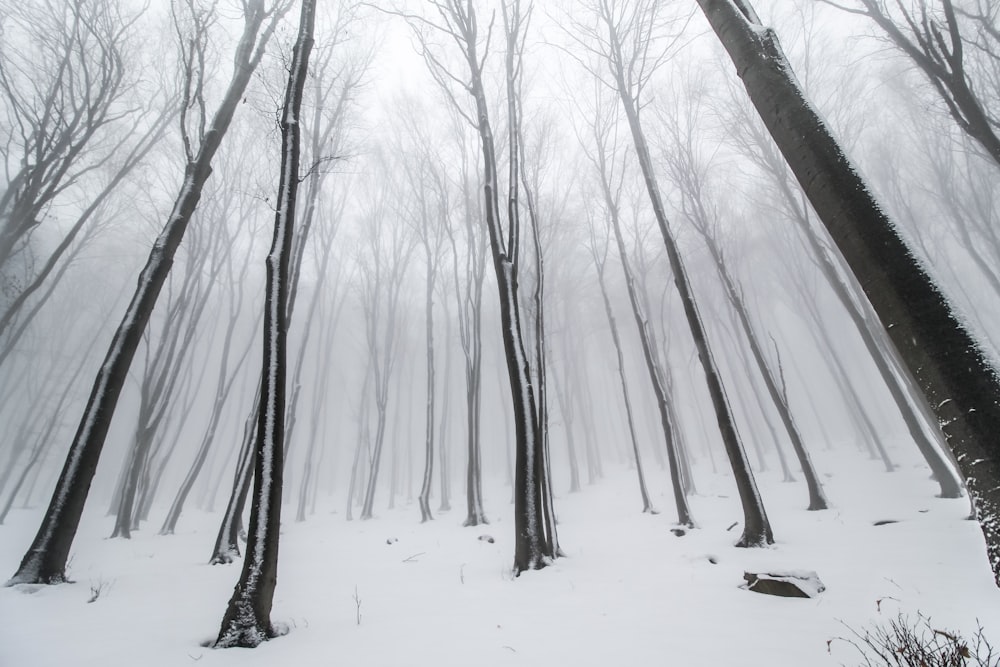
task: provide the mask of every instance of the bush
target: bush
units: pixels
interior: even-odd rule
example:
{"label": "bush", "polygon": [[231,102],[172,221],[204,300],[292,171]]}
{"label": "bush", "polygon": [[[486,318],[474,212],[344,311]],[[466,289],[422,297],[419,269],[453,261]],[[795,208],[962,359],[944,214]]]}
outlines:
{"label": "bush", "polygon": [[916,622],[902,614],[885,625],[877,625],[862,634],[853,630],[856,639],[847,639],[864,657],[863,667],[1000,667],[1000,656],[994,656],[993,650],[980,625],[969,642],[958,633],[932,628],[929,618],[918,615]]}

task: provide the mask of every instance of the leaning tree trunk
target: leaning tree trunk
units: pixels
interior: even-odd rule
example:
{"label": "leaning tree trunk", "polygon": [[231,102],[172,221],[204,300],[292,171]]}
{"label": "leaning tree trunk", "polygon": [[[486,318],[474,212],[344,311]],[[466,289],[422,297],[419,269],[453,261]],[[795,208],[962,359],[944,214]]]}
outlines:
{"label": "leaning tree trunk", "polygon": [[655,351],[655,347],[647,317],[643,311],[637,293],[634,276],[630,266],[620,226],[617,204],[612,198],[609,184],[602,169],[602,183],[626,284],[630,302],[640,338],[644,359],[652,385],[664,435],[672,485],[677,513],[677,524],[691,528],[695,526],[682,484],[679,458],[675,441],[673,437],[674,431],[667,405],[668,399]]}
{"label": "leaning tree trunk", "polygon": [[137,288],[117,330],[98,374],[48,508],[34,540],[9,584],[32,583],[60,583],[66,580],[66,564],[118,399],[127,377],[134,355],[172,265],[174,256],[200,199],[203,187],[211,173],[211,164],[252,75],[277,24],[274,16],[258,40],[257,35],[266,16],[262,2],[247,3],[246,25],[237,49],[234,74],[196,156],[186,167],[184,180],[166,224],[154,244],[146,264],[140,275]]}
{"label": "leaning tree trunk", "polygon": [[695,302],[688,277],[675,242],[669,229],[665,211],[658,187],[648,146],[640,122],[638,100],[631,94],[624,70],[624,64],[619,60],[615,75],[617,88],[633,140],[639,165],[657,224],[662,236],[675,283],[703,370],[719,428],[740,496],[744,517],[744,529],[736,545],[745,547],[763,546],[773,543],[772,531],[742,443],[738,433],[717,365],[710,348],[702,319]]}
{"label": "leaning tree trunk", "polygon": [[746,0],[698,0],[712,27],[730,55],[757,110],[813,206],[857,278],[908,369],[913,373],[940,423],[967,482],[985,538],[989,560],[996,581],[1000,585],[1000,452],[995,439],[1000,429],[1000,378],[974,339],[960,323],[940,290],[917,260],[814,108],[808,103],[772,30],[764,29]]}
{"label": "leaning tree trunk", "polygon": [[258,388],[253,405],[254,409],[245,422],[243,440],[238,454],[231,492],[220,526],[211,558],[210,564],[223,564],[233,562],[240,555],[239,540],[242,529],[242,517],[253,476],[254,462],[254,444],[256,440],[257,417],[260,403],[260,388]]}
{"label": "leaning tree trunk", "polygon": [[[827,509],[829,505],[815,469],[798,428],[792,416],[785,391],[779,388],[777,379],[760,346],[759,338],[752,324],[740,291],[729,271],[714,238],[701,225],[695,225],[706,244],[735,315],[741,327],[755,363],[764,382],[768,393],[777,411],[794,450],[807,483],[809,498],[808,510],[816,511]],[[780,450],[780,444],[775,442],[776,447]]]}
{"label": "leaning tree trunk", "polygon": [[[821,241],[805,210],[796,204],[786,182],[779,185],[788,204],[795,208],[794,219],[802,231],[829,285],[847,313],[900,412],[909,433],[931,470],[940,487],[940,496],[944,498],[957,498],[962,496],[962,482],[939,448],[924,429],[920,412],[912,403],[921,403],[924,412],[931,412],[925,397],[908,391],[905,381],[893,366],[891,357],[895,355],[895,349],[884,350],[872,325],[880,327],[869,320],[855,296],[856,290],[851,288],[842,276],[828,250]],[[904,373],[909,373],[905,368],[899,369]]]}
{"label": "leaning tree trunk", "polygon": [[231,371],[229,367],[229,357],[230,347],[235,330],[239,308],[235,313],[229,312],[230,320],[227,325],[212,411],[196,455],[173,501],[159,533],[161,535],[170,535],[174,533],[188,496],[199,476],[215,439],[217,429],[235,380],[247,357],[250,347],[246,347]]}
{"label": "leaning tree trunk", "polygon": [[293,50],[282,121],[282,158],[272,247],[267,259],[264,329],[263,372],[256,444],[254,497],[251,512],[246,556],[242,572],[223,619],[215,647],[254,647],[276,635],[270,617],[277,572],[284,447],[288,292],[296,198],[299,180],[300,140],[300,111],[312,45],[315,14],[315,0],[303,0],[298,38]]}

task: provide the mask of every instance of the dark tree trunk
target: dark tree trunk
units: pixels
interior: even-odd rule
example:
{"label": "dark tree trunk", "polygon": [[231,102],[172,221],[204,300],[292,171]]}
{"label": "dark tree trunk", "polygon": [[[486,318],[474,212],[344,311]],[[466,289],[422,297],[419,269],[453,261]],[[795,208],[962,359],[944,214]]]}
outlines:
{"label": "dark tree trunk", "polygon": [[[656,356],[656,348],[648,322],[647,315],[643,312],[621,230],[617,205],[613,198],[607,180],[602,180],[605,198],[625,278],[626,285],[643,352],[644,359],[651,382],[664,436],[672,486],[677,513],[677,524],[694,528],[694,522],[681,481],[680,463],[674,439],[674,429],[667,406],[668,398],[665,389],[659,361]],[[602,179],[605,175],[602,171]]]}
{"label": "dark tree trunk", "polygon": [[177,249],[200,199],[203,187],[211,173],[211,164],[252,75],[277,24],[274,15],[258,39],[258,33],[267,15],[261,2],[248,3],[245,28],[237,49],[234,75],[194,160],[187,165],[184,180],[167,222],[154,244],[124,317],[116,332],[94,384],[51,500],[38,532],[9,585],[24,583],[59,583],[66,580],[66,563],[117,402],[133,358],[161,290],[168,276]]}
{"label": "dark tree trunk", "polygon": [[173,535],[187,498],[203,468],[215,438],[216,432],[236,377],[242,367],[250,349],[248,345],[230,372],[229,365],[229,352],[238,317],[238,311],[231,312],[225,335],[215,398],[209,422],[195,457],[173,501],[159,533],[161,535]]}
{"label": "dark tree trunk", "polygon": [[873,322],[864,301],[863,290],[848,282],[853,282],[837,265],[844,266],[843,258],[833,256],[836,252],[820,236],[800,195],[793,191],[793,186],[788,179],[788,170],[781,156],[775,152],[771,139],[756,130],[756,126],[751,124],[747,129],[751,139],[758,149],[755,157],[760,165],[771,174],[792,218],[802,232],[819,268],[856,329],[892,397],[909,432],[939,484],[942,497],[955,498],[962,496],[962,482],[943,454],[939,438],[930,437],[928,429],[940,435],[939,427],[925,396],[919,391],[913,391],[906,385],[915,383],[905,366],[892,363],[898,358],[893,344],[883,345],[884,333],[880,335],[881,323]]}
{"label": "dark tree trunk", "polygon": [[1000,430],[1000,379],[977,344],[957,320],[944,296],[915,258],[814,109],[807,103],[773,31],[763,29],[743,0],[744,13],[729,0],[697,0],[732,59],[755,106],[840,251],[856,276],[905,364],[913,374],[942,426],[948,443],[964,474],[984,533],[990,565],[1000,583],[1000,452],[994,438]]}
{"label": "dark tree trunk", "polygon": [[639,119],[640,104],[628,82],[627,67],[617,32],[611,31],[611,48],[614,54],[613,74],[633,140],[637,158],[656,221],[662,236],[675,283],[703,370],[720,432],[729,459],[741,500],[744,518],[743,532],[736,545],[745,547],[764,546],[773,543],[772,531],[742,443],[740,439],[715,360],[712,354],[702,320],[697,308],[686,272],[675,242],[670,231],[647,143]]}
{"label": "dark tree trunk", "polygon": [[300,140],[300,112],[310,53],[313,43],[315,0],[302,0],[298,38],[293,51],[281,125],[282,135],[281,166],[272,247],[267,259],[262,386],[255,452],[254,499],[251,509],[247,549],[243,570],[223,619],[215,647],[254,647],[276,635],[270,620],[270,615],[277,574],[284,444],[288,297],[296,198],[299,180]]}
{"label": "dark tree trunk", "polygon": [[232,489],[217,536],[210,564],[223,564],[233,562],[240,555],[239,540],[242,529],[242,518],[253,475],[255,455],[254,444],[256,440],[257,414],[260,409],[260,390],[255,394],[254,409],[245,422],[243,440],[238,454]]}

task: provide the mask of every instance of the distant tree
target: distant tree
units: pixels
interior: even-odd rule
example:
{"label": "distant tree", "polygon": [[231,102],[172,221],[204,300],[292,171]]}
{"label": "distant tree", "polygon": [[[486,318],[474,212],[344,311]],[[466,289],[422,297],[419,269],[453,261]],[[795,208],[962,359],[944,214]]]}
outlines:
{"label": "distant tree", "polygon": [[[668,222],[647,140],[639,117],[644,103],[643,93],[657,67],[669,57],[671,44],[664,32],[669,21],[662,4],[656,0],[644,0],[628,3],[611,0],[597,0],[594,6],[597,20],[594,26],[581,26],[581,32],[599,61],[598,69],[590,70],[619,97],[634,144],[636,156],[658,228],[661,232],[675,283],[703,370],[722,438],[738,488],[744,515],[743,533],[737,542],[739,546],[762,546],[773,543],[772,531],[740,438],[723,384],[693,294],[687,272]],[[676,41],[680,32],[675,32],[672,41]]]}
{"label": "distant tree", "polygon": [[284,454],[288,298],[290,289],[296,201],[300,177],[299,167],[301,148],[301,107],[313,37],[316,5],[315,0],[302,0],[298,38],[293,49],[281,120],[281,163],[272,246],[266,261],[266,286],[263,331],[263,370],[255,455],[255,480],[248,535],[248,548],[241,576],[225,613],[215,647],[254,647],[275,635],[270,615],[277,574]]}
{"label": "distant tree", "polygon": [[[177,110],[176,92],[165,82],[154,95],[142,88],[144,60],[136,48],[143,11],[134,12],[117,0],[72,0],[65,2],[14,2],[3,0],[0,8],[0,129],[0,160],[7,179],[0,187],[0,332],[4,359],[21,334],[10,336],[9,328],[34,316],[23,309],[32,296],[43,302],[51,292],[37,292],[46,283],[58,282],[65,271],[54,271],[83,230],[97,222],[110,198],[159,141]],[[51,251],[44,251],[36,239],[56,220],[72,220]]]}
{"label": "distant tree", "polygon": [[[232,254],[227,254],[224,267],[229,294],[227,311],[224,316],[224,332],[215,393],[208,422],[193,460],[172,502],[159,534],[164,535],[173,534],[191,490],[199,477],[212,447],[216,442],[216,437],[222,417],[238,376],[245,365],[251,348],[250,343],[240,353],[233,355],[233,340],[246,299],[244,285],[250,265],[250,259],[253,249],[252,243],[239,267],[233,266]],[[236,210],[240,220],[244,221],[251,217],[244,198]]]}
{"label": "distant tree", "polygon": [[[742,291],[732,273],[716,234],[718,230],[718,212],[712,205],[706,189],[707,173],[711,167],[704,162],[694,134],[694,123],[702,114],[697,99],[688,99],[674,117],[668,119],[666,132],[671,141],[664,151],[668,177],[680,194],[681,213],[702,239],[723,286],[726,297],[750,350],[751,355],[798,460],[807,483],[809,496],[808,510],[828,509],[828,502],[798,426],[793,417],[784,384],[773,362],[769,362],[762,346],[762,340],[751,320]],[[780,455],[780,444],[775,440],[775,446]]]}
{"label": "distant tree", "polygon": [[[622,228],[621,211],[621,196],[626,170],[615,157],[615,144],[618,115],[612,107],[602,104],[602,91],[598,89],[594,116],[590,125],[591,148],[585,149],[595,169],[598,187],[602,196],[607,223],[615,242],[633,315],[640,341],[644,360],[651,383],[666,448],[672,487],[679,525],[690,527],[695,525],[682,483],[680,458],[674,437],[675,429],[668,406],[669,401],[658,348],[643,294],[637,286]],[[598,263],[599,280],[605,300],[607,291],[603,280],[603,260]],[[625,390],[622,360],[619,355],[619,373]],[[620,347],[617,331],[612,329],[616,349]],[[626,392],[626,409],[631,423],[631,410]],[[605,307],[609,320],[613,322],[609,303]],[[634,453],[638,452],[633,439]]]}
{"label": "distant tree", "polygon": [[427,127],[415,122],[426,116],[415,99],[405,97],[398,105],[406,136],[397,136],[394,150],[403,154],[402,164],[406,179],[406,196],[410,203],[405,214],[423,250],[425,276],[424,287],[425,361],[425,428],[423,474],[418,499],[422,523],[434,519],[430,507],[430,496],[433,479],[437,418],[437,392],[434,325],[434,298],[445,245],[444,229],[449,214],[448,189],[441,168],[442,158],[433,148],[436,143],[427,132]]}
{"label": "distant tree", "polygon": [[364,195],[364,220],[363,256],[359,265],[359,287],[365,323],[365,341],[371,365],[372,388],[375,410],[375,431],[368,462],[368,474],[360,518],[366,521],[374,516],[374,504],[387,432],[390,395],[396,396],[392,379],[399,359],[405,313],[401,304],[402,292],[415,245],[415,235],[396,219],[397,209],[392,203],[399,195],[399,185],[392,176],[397,166],[391,163],[392,157],[383,152],[376,167],[369,176],[370,184]]}
{"label": "distant tree", "polygon": [[[842,270],[843,262],[839,252],[826,241],[799,189],[791,179],[788,168],[763,126],[745,104],[732,104],[730,112],[736,122],[727,137],[738,146],[744,156],[759,166],[777,191],[777,203],[800,231],[813,260],[844,310],[858,334],[897,408],[911,437],[927,463],[940,487],[941,497],[954,498],[962,496],[962,483],[931,434],[939,430],[926,399],[920,392],[910,391],[906,378],[910,374],[906,368],[897,368],[895,348],[883,345],[884,327],[870,318],[856,280],[849,273]],[[888,455],[876,437],[872,440],[889,469],[893,469]],[[853,401],[855,396],[849,395],[848,400]]]}
{"label": "distant tree", "polygon": [[[514,413],[516,459],[515,472],[515,573],[542,568],[556,555],[554,536],[549,533],[545,499],[546,455],[531,360],[527,353],[518,287],[521,234],[518,208],[523,204],[515,196],[520,185],[516,177],[508,183],[507,216],[503,215],[500,204],[499,161],[488,101],[484,71],[494,24],[491,20],[485,36],[481,34],[477,11],[472,3],[459,0],[434,0],[430,3],[438,17],[438,22],[418,15],[404,14],[419,39],[430,72],[455,108],[478,133],[482,149],[485,228],[489,238],[500,303],[501,329]],[[520,100],[510,99],[509,92],[522,71],[521,57],[530,9],[522,8],[518,0],[502,3],[502,9],[507,15],[505,84],[508,119],[508,164],[520,165],[517,123]],[[449,70],[430,44],[428,33],[444,36],[456,47],[467,73],[459,76]],[[456,85],[470,97],[475,109],[468,112],[452,91]]]}
{"label": "distant tree", "polygon": [[897,230],[802,91],[773,31],[764,27],[747,0],[697,0],[712,27],[729,54],[755,107],[822,221],[860,283],[879,318],[936,415],[964,475],[985,537],[989,561],[998,585],[1000,581],[1000,451],[994,437],[1000,429],[1000,378],[972,337],[959,322],[945,297],[911,252]]}
{"label": "distant tree", "polygon": [[591,218],[590,223],[590,241],[589,248],[594,261],[603,303],[616,354],[617,368],[626,415],[627,424],[634,457],[643,512],[657,513],[651,501],[647,487],[638,442],[632,404],[625,370],[623,347],[608,291],[605,274],[609,241],[605,230],[603,242],[599,243],[595,228],[598,224]]}
{"label": "distant tree", "polygon": [[469,173],[475,167],[470,162],[464,121],[459,120],[457,124],[459,166],[457,178],[459,185],[461,229],[465,231],[465,248],[460,252],[455,228],[451,224],[445,228],[451,249],[452,267],[460,342],[463,353],[464,364],[466,411],[466,516],[463,525],[467,527],[488,523],[483,506],[481,470],[481,407],[482,385],[482,305],[486,263],[487,235],[481,226],[482,200],[475,196],[476,184],[482,180]]}

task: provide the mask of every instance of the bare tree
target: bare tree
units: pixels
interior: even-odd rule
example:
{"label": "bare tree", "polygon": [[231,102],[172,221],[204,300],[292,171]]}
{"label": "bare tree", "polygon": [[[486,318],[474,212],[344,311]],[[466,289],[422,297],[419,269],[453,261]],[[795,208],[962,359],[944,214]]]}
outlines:
{"label": "bare tree", "polygon": [[[704,242],[724,289],[725,295],[737,320],[772,403],[776,409],[797,457],[808,486],[810,511],[827,509],[828,503],[801,434],[791,412],[784,386],[762,349],[761,339],[752,323],[742,292],[731,272],[717,235],[719,229],[717,208],[713,207],[706,189],[710,165],[705,163],[695,137],[694,124],[701,114],[697,99],[688,98],[684,110],[680,110],[664,124],[671,141],[664,151],[664,159],[669,177],[680,194],[681,212]],[[775,447],[781,456],[780,444],[775,440]]]}
{"label": "bare tree", "polygon": [[[605,272],[609,242],[606,229],[602,244],[597,242],[596,222],[590,219],[590,242],[589,247],[594,261],[603,303],[616,354],[617,368],[626,415],[626,419],[635,462],[640,494],[644,512],[657,513],[650,499],[645,479],[641,456],[639,450],[632,404],[628,388],[623,350],[616,319],[608,293]],[[673,447],[668,447],[668,452],[673,450]]]}
{"label": "bare tree", "polygon": [[392,377],[399,358],[403,314],[400,299],[408,267],[415,245],[415,238],[404,225],[393,224],[394,211],[391,203],[398,194],[398,184],[394,183],[391,173],[395,166],[388,163],[389,157],[383,153],[375,172],[369,176],[372,182],[365,198],[364,258],[359,268],[360,290],[365,322],[365,339],[372,366],[372,386],[375,409],[375,434],[369,457],[368,477],[361,514],[363,520],[372,518],[386,434],[388,409]]}
{"label": "bare tree", "polygon": [[[140,91],[138,70],[144,65],[135,48],[142,11],[135,13],[114,0],[73,0],[69,2],[18,3],[5,0],[0,5],[0,29],[6,37],[0,46],[0,143],[6,182],[0,192],[0,279],[4,294],[17,295],[3,307],[0,331],[4,331],[29,294],[38,289],[68,245],[103,202],[160,139],[176,105],[158,95],[145,105],[137,99],[148,91]],[[82,195],[83,204],[76,220],[48,257],[38,255],[31,245],[33,236],[45,221],[65,216],[67,201],[80,196],[81,187],[96,193]],[[20,272],[13,264],[23,264]]]}
{"label": "bare tree", "polygon": [[1000,456],[993,439],[1000,426],[1000,378],[981,350],[956,317],[944,295],[917,261],[897,230],[802,91],[773,31],[765,28],[747,0],[697,0],[712,27],[735,64],[751,100],[822,221],[850,267],[859,280],[878,317],[941,424],[948,443],[965,476],[984,534],[991,567],[1000,584],[1000,531],[997,519],[1000,505]]}
{"label": "bare tree", "polygon": [[[1000,70],[1000,32],[997,28],[997,14],[1000,8],[994,0],[976,0],[956,7],[952,0],[914,0],[910,2],[878,0],[857,0],[850,5],[830,0],[821,1],[850,13],[865,16],[874,22],[897,48],[907,55],[926,77],[960,129],[976,142],[1000,168],[1000,117],[990,103],[1000,93],[995,76]],[[974,63],[970,65],[966,48],[972,48],[972,59],[983,58],[990,75],[977,78]]]}
{"label": "bare tree", "polygon": [[656,221],[662,236],[674,279],[705,375],[720,431],[739,491],[744,515],[743,533],[737,542],[738,546],[762,546],[773,543],[771,528],[741,441],[690,285],[686,270],[669,226],[652,159],[640,119],[644,91],[657,67],[669,57],[673,45],[684,31],[675,31],[671,40],[663,42],[669,19],[663,12],[662,4],[653,0],[643,0],[629,4],[612,0],[596,0],[597,26],[581,28],[586,38],[585,46],[596,55],[606,72],[591,71],[618,95],[632,137],[637,159]]}
{"label": "bare tree", "polygon": [[[245,364],[251,348],[250,343],[231,361],[234,337],[246,299],[244,285],[250,265],[253,248],[251,243],[246,255],[238,268],[233,266],[232,254],[226,254],[224,267],[229,294],[218,376],[209,419],[194,459],[179,488],[160,530],[161,535],[173,534],[188,496],[200,474],[212,447],[216,442],[216,436],[225,407],[234,387],[235,381]],[[240,198],[236,210],[240,221],[252,219],[247,198]]]}
{"label": "bare tree", "polygon": [[[465,249],[460,253],[455,230],[451,224],[446,229],[451,250],[453,280],[455,287],[459,336],[464,362],[466,410],[466,516],[463,526],[473,526],[488,523],[483,506],[481,474],[481,406],[482,384],[482,307],[486,260],[487,237],[481,227],[482,200],[476,197],[474,184],[481,181],[470,174],[469,153],[464,129],[459,122],[457,130],[459,141],[457,147],[460,168],[458,176],[461,204],[460,216],[465,234]],[[464,261],[460,270],[460,260],[464,256]]]}
{"label": "bare tree", "polygon": [[[667,404],[669,400],[658,354],[658,348],[648,315],[648,306],[636,283],[622,229],[621,212],[621,195],[626,171],[614,154],[618,116],[613,109],[600,104],[602,91],[598,87],[595,114],[590,126],[593,149],[585,149],[594,166],[610,229],[613,235],[624,275],[626,288],[640,340],[643,356],[654,394],[666,447],[678,524],[693,528],[694,522],[681,481],[680,461],[674,436],[675,430]],[[603,296],[607,298],[603,275],[604,260],[598,262],[595,254]],[[619,355],[619,373],[625,392],[624,373]],[[626,401],[626,409],[631,422],[631,405]],[[613,331],[617,350],[620,346],[615,329]],[[611,322],[610,304],[606,303],[605,308]],[[634,452],[638,453],[633,440]]]}
{"label": "bare tree", "polygon": [[225,613],[215,647],[254,647],[275,635],[270,615],[277,574],[284,445],[287,323],[295,218],[296,200],[300,178],[301,108],[313,38],[316,5],[315,0],[302,0],[298,39],[293,48],[281,122],[281,165],[272,246],[266,261],[267,269],[263,335],[263,372],[255,454],[255,481],[248,536],[248,546],[242,574]]}
{"label": "bare tree", "polygon": [[[438,17],[437,21],[411,14],[405,15],[420,40],[429,70],[454,107],[479,134],[483,163],[484,215],[498,288],[502,334],[514,412],[516,453],[515,480],[515,573],[544,567],[556,554],[554,536],[547,532],[549,525],[545,510],[546,458],[536,391],[532,381],[531,361],[526,351],[517,281],[521,240],[517,192],[520,185],[518,177],[508,181],[507,224],[504,230],[498,174],[498,156],[484,80],[484,70],[493,28],[491,19],[485,35],[481,35],[478,13],[470,0],[433,0],[431,4]],[[516,127],[520,101],[510,97],[511,85],[517,86],[530,7],[526,11],[515,1],[502,3],[507,23],[507,57],[505,71],[508,120],[511,130],[508,134],[508,164],[515,174],[520,162]],[[448,69],[430,42],[429,34],[445,37],[457,48],[467,72],[463,77]],[[459,88],[471,98],[475,110],[470,111],[454,96],[453,87]]]}
{"label": "bare tree", "polygon": [[[211,164],[252,75],[280,18],[287,9],[287,2],[266,8],[262,0],[247,0],[244,4],[245,25],[236,50],[233,76],[211,123],[204,121],[191,133],[187,114],[182,114],[184,144],[187,162],[184,180],[166,224],[155,242],[136,289],[99,372],[55,490],[36,537],[15,574],[8,583],[59,583],[65,581],[66,562],[117,401],[136,350],[172,264],[173,258],[199,201],[203,187],[211,172]],[[192,7],[190,18],[196,28],[184,47],[186,67],[184,109],[194,105],[202,109],[202,79],[196,61],[207,35],[202,35],[212,14]]]}
{"label": "bare tree", "polygon": [[[797,226],[814,262],[829,285],[854,326],[901,415],[911,437],[923,456],[939,484],[941,497],[954,498],[962,496],[962,482],[942,452],[943,446],[934,441],[928,431],[939,434],[939,429],[923,394],[909,390],[905,376],[909,375],[905,368],[897,369],[893,359],[897,356],[893,347],[883,345],[884,329],[867,314],[870,310],[860,288],[850,272],[842,269],[843,259],[839,252],[822,237],[801,191],[790,179],[789,171],[761,124],[743,104],[733,104],[736,130],[729,133],[729,137],[737,143],[744,155],[760,167],[777,189],[778,201],[782,210]],[[881,449],[880,454],[891,470],[888,455]],[[876,447],[882,447],[875,439]]]}

